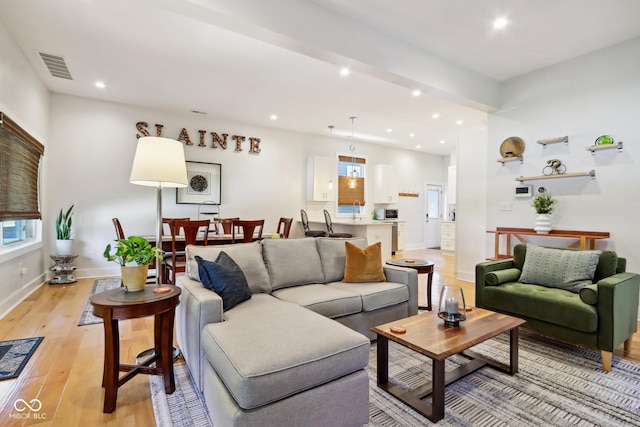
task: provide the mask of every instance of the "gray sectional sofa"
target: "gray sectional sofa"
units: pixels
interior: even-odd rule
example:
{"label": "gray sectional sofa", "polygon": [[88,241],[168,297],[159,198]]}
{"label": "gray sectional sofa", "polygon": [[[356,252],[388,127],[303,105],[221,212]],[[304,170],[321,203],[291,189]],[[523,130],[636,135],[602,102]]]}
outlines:
{"label": "gray sectional sofa", "polygon": [[[266,239],[261,242],[220,246],[187,246],[187,273],[178,276],[176,284],[182,288],[181,302],[176,311],[177,339],[198,389],[203,395],[214,425],[221,426],[359,426],[369,422],[369,399],[367,367],[373,326],[417,314],[417,275],[415,270],[384,266],[387,282],[365,283],[342,283],[345,266],[345,240],[363,248],[367,247],[367,239],[304,238],[300,239]],[[252,294],[251,298],[224,312],[221,297],[204,287],[200,281],[196,256],[214,261],[221,251],[225,251],[243,271]]]}

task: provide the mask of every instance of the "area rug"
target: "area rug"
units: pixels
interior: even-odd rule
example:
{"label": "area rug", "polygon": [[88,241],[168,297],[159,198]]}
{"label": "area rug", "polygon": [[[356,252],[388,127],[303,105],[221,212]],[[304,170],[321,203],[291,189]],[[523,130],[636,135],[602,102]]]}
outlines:
{"label": "area rug", "polygon": [[[570,425],[591,426],[640,426],[640,364],[614,357],[612,372],[606,374],[602,371],[599,352],[580,348],[528,333],[521,332],[519,353],[519,373],[511,376],[486,367],[449,385],[445,393],[445,418],[436,424],[440,426],[536,426],[545,425],[566,426]],[[197,394],[185,364],[176,365],[176,391],[173,395],[165,396],[161,377],[150,377],[157,426],[211,426],[205,407]],[[428,420],[376,386],[376,345],[372,344],[368,369],[370,384],[370,426],[375,427],[434,425]],[[403,387],[411,387],[430,379],[431,360],[390,341],[389,352],[389,379]],[[508,335],[504,334],[474,347],[477,352],[508,364]],[[450,370],[469,359],[462,356],[454,356],[447,361],[445,369]]]}
{"label": "area rug", "polygon": [[121,279],[99,279],[95,280],[94,285],[88,298],[85,306],[82,313],[78,326],[81,326],[91,324],[101,323],[103,322],[102,318],[93,315],[93,308],[90,302],[90,298],[95,294],[119,287],[121,283]]}
{"label": "area rug", "polygon": [[0,380],[12,379],[18,377],[39,345],[42,341],[44,337],[30,338],[4,341],[0,341]]}

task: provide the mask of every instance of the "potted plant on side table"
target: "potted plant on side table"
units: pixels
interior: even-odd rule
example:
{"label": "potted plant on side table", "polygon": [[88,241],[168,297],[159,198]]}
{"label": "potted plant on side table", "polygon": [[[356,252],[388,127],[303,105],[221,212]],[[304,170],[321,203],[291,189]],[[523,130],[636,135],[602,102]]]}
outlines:
{"label": "potted plant on side table", "polygon": [[143,290],[146,282],[149,266],[155,259],[159,262],[162,258],[162,251],[149,243],[146,239],[136,236],[129,236],[128,238],[116,240],[115,251],[112,255],[112,248],[111,243],[107,245],[103,255],[109,261],[113,261],[117,263],[121,266],[122,279],[124,287],[127,292]]}
{"label": "potted plant on side table", "polygon": [[56,219],[55,225],[56,231],[56,255],[73,255],[73,239],[71,239],[72,218],[74,205],[70,205],[72,206],[65,212],[61,209]]}
{"label": "potted plant on side table", "polygon": [[539,193],[533,198],[532,205],[538,215],[534,224],[534,230],[539,234],[548,234],[551,230],[551,222],[550,215],[553,210],[553,204],[557,201],[552,198],[550,194],[546,193]]}

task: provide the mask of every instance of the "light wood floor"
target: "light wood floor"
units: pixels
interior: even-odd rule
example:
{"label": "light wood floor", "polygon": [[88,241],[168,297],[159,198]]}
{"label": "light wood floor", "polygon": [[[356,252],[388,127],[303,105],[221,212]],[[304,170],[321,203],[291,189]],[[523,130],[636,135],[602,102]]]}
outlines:
{"label": "light wood floor", "polygon": [[[119,389],[116,412],[109,414],[102,414],[103,394],[101,383],[104,345],[103,324],[76,326],[95,279],[82,279],[71,285],[44,285],[0,321],[0,340],[6,340],[38,336],[45,338],[18,379],[0,381],[0,426],[36,425],[45,426],[89,426],[102,425],[125,426],[154,426],[154,418],[147,375],[139,375]],[[453,257],[443,256],[436,250],[404,251],[404,257],[429,259],[435,263],[433,286],[434,304],[444,284],[455,284],[462,287],[468,304],[474,305],[474,284],[455,280]],[[153,328],[153,317],[120,322],[121,360],[125,363],[133,363],[136,355],[152,346]],[[17,399],[23,399],[28,402],[36,397],[43,405],[39,413],[40,419],[17,419],[18,412],[12,407]],[[640,334],[636,333],[630,354],[623,355],[620,348],[615,355],[640,362]],[[425,303],[426,276],[419,276],[421,304]]]}

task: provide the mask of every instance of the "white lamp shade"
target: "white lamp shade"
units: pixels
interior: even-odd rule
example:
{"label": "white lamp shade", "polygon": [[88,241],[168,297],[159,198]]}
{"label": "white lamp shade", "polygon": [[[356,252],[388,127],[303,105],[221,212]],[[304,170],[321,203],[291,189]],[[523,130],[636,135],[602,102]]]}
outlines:
{"label": "white lamp shade", "polygon": [[183,145],[179,141],[161,137],[139,137],[130,177],[130,182],[138,185],[158,187],[186,187],[188,183],[185,158]]}

